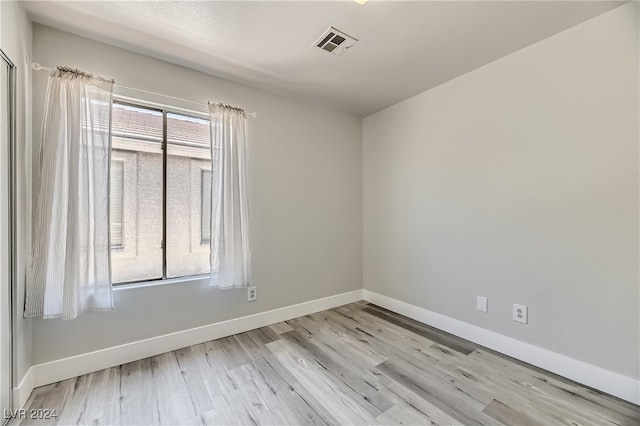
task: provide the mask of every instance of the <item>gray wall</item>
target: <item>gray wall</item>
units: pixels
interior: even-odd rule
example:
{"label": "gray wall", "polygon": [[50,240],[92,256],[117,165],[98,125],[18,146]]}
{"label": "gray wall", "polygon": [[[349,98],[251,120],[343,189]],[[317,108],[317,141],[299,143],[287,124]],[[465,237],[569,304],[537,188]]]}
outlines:
{"label": "gray wall", "polygon": [[16,66],[17,87],[16,100],[16,134],[16,159],[17,165],[16,178],[17,246],[16,260],[17,264],[14,311],[14,387],[18,385],[31,365],[31,321],[22,317],[26,276],[30,253],[31,232],[30,228],[31,204],[30,192],[31,182],[31,113],[31,59],[32,35],[31,24],[21,6],[15,1],[0,1],[0,47],[10,58]]}
{"label": "gray wall", "polygon": [[[638,2],[623,6],[366,118],[363,131],[364,235],[364,288],[638,379],[639,371],[639,170]],[[511,320],[511,303],[528,304],[530,320],[526,326]],[[485,314],[475,310],[475,295],[489,296],[489,312]]]}
{"label": "gray wall", "polygon": [[[346,114],[322,109],[145,56],[40,25],[33,25],[33,55],[43,65],[68,65],[113,78],[123,85],[199,101],[219,101],[243,107],[260,115],[249,123],[250,138],[254,281],[259,288],[257,302],[246,303],[246,291],[209,289],[203,281],[115,291],[116,308],[113,312],[88,314],[72,321],[50,320],[33,320],[33,360],[34,364],[212,323],[362,288],[361,136],[361,119]],[[33,73],[34,164],[37,164],[44,93],[46,86],[47,72]],[[150,101],[167,103],[166,99],[145,97]],[[140,95],[116,89],[117,93],[133,96]],[[178,107],[193,108],[189,103]]]}

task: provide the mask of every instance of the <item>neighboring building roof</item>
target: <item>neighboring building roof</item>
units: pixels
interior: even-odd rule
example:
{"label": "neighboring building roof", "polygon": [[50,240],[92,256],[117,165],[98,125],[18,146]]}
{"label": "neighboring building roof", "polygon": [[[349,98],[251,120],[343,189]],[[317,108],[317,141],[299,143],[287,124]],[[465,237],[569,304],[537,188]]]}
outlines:
{"label": "neighboring building roof", "polygon": [[[119,104],[114,104],[112,115],[112,135],[127,138],[161,142],[163,130],[162,116],[161,112]],[[210,135],[209,122],[202,119],[182,116],[176,117],[176,114],[167,114],[167,137],[168,143],[193,144],[210,147]]]}

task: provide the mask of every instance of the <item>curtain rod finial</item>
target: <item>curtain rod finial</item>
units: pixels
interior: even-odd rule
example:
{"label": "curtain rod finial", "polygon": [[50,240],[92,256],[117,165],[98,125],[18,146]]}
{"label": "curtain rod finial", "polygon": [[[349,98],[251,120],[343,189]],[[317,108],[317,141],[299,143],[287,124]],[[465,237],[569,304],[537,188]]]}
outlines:
{"label": "curtain rod finial", "polygon": [[32,66],[33,70],[34,70],[38,71],[42,69],[42,67],[39,63],[35,62],[32,62]]}

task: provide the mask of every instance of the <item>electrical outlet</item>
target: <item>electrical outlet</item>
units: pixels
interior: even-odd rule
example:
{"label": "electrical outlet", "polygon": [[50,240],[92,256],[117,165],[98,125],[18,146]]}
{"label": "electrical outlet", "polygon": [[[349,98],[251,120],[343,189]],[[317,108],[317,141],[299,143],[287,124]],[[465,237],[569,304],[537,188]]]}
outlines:
{"label": "electrical outlet", "polygon": [[250,287],[248,287],[247,299],[249,302],[254,301],[256,301],[257,297],[257,288],[254,286]]}
{"label": "electrical outlet", "polygon": [[486,313],[488,310],[488,301],[487,297],[479,296],[477,296],[477,304],[476,306],[477,310],[481,311]]}
{"label": "electrical outlet", "polygon": [[522,305],[513,303],[513,320],[519,322],[526,324],[528,323],[528,309],[526,305]]}

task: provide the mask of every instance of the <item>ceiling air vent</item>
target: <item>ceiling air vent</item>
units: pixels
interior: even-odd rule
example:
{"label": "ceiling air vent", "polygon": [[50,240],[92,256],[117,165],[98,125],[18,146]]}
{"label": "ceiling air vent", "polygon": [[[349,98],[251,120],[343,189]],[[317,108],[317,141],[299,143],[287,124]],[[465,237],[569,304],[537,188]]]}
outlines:
{"label": "ceiling air vent", "polygon": [[339,56],[355,44],[358,40],[332,27],[330,27],[318,38],[314,44],[314,46],[334,55]]}

